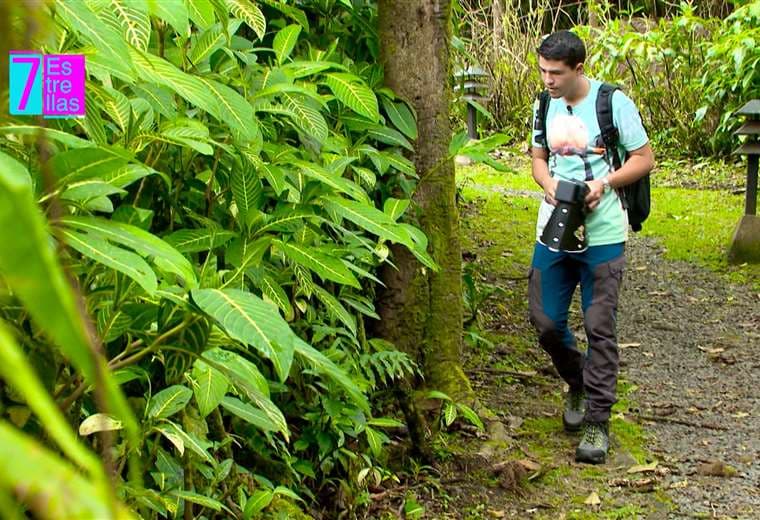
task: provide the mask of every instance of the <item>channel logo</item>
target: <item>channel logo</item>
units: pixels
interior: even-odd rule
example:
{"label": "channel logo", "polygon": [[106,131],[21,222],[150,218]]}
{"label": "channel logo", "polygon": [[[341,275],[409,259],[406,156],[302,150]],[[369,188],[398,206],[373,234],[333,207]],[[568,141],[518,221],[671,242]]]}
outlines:
{"label": "channel logo", "polygon": [[10,115],[41,115],[47,118],[81,117],[85,115],[85,56],[76,54],[43,54],[32,51],[10,51],[9,69]]}

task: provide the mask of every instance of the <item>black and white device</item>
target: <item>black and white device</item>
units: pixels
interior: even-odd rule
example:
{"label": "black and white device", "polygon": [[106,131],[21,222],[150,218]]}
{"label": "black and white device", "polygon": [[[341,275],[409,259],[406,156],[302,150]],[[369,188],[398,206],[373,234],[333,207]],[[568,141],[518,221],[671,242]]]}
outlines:
{"label": "black and white device", "polygon": [[585,229],[585,221],[587,210],[585,199],[589,189],[585,182],[559,180],[555,195],[557,204],[540,237],[540,242],[553,251],[576,252],[583,252],[588,248]]}

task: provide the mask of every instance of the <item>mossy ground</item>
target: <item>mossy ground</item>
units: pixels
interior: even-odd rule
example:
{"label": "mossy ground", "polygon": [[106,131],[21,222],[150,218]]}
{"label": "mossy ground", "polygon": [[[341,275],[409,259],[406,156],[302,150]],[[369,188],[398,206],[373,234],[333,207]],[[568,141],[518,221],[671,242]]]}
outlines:
{"label": "mossy ground", "polygon": [[[461,168],[458,173],[459,196],[462,213],[462,245],[466,271],[474,280],[468,299],[469,329],[465,339],[465,368],[481,403],[507,428],[507,435],[496,441],[473,438],[467,431],[444,435],[437,445],[437,453],[444,461],[441,481],[458,480],[436,496],[446,499],[427,502],[427,518],[485,518],[633,518],[670,508],[666,497],[658,493],[632,493],[607,485],[610,479],[623,478],[628,467],[654,460],[647,450],[646,433],[627,415],[635,405],[636,386],[621,378],[619,382],[619,401],[613,411],[612,425],[613,445],[610,462],[602,467],[590,467],[574,463],[574,451],[580,437],[564,433],[561,420],[563,390],[561,381],[550,373],[549,359],[537,346],[536,337],[527,320],[527,271],[533,251],[536,213],[540,199],[525,160],[515,160],[516,173],[501,173],[487,167],[477,166]],[[540,471],[518,475],[517,482],[505,482],[504,477],[489,470],[494,463],[527,460],[540,464]],[[592,491],[598,494],[602,504],[593,507],[584,503]],[[485,458],[472,460],[473,450],[484,451],[484,446],[490,450]],[[571,319],[578,323],[582,318],[576,301]]]}
{"label": "mossy ground", "polygon": [[[425,508],[424,518],[448,518],[481,519],[492,518],[597,519],[665,518],[674,507],[662,484],[645,493],[610,484],[613,480],[641,478],[652,474],[626,474],[629,468],[657,460],[649,450],[648,432],[638,423],[637,384],[627,379],[624,368],[618,382],[618,402],[613,409],[611,429],[612,447],[608,463],[600,467],[574,463],[574,450],[580,437],[563,432],[561,418],[563,384],[552,372],[548,357],[537,345],[536,336],[527,319],[527,271],[533,251],[536,213],[541,196],[530,175],[529,160],[516,156],[507,160],[516,173],[502,173],[485,166],[462,167],[458,171],[458,198],[461,211],[461,235],[465,274],[473,280],[469,287],[465,282],[467,330],[465,336],[464,367],[486,415],[503,425],[501,434],[491,431],[487,437],[462,426],[439,436],[434,446],[439,466],[415,484],[415,497]],[[723,165],[730,170],[722,172],[720,164],[690,165],[698,175],[684,179],[685,164],[667,161],[653,177],[653,211],[643,233],[665,245],[668,258],[702,265],[722,276],[760,290],[760,268],[753,266],[728,267],[725,258],[733,229],[743,209],[743,196],[731,194],[742,175],[735,165]],[[539,464],[541,470],[519,474],[510,480],[491,470],[493,464],[520,460]],[[569,314],[572,329],[582,330],[582,317],[577,296]],[[599,496],[600,505],[586,504],[592,492]]]}

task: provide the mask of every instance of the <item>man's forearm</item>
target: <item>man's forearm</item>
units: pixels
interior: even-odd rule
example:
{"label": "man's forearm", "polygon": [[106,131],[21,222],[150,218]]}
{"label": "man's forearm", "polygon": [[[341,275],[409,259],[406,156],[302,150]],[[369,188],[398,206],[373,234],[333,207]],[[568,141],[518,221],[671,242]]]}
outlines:
{"label": "man's forearm", "polygon": [[544,158],[538,158],[534,157],[532,161],[532,175],[534,179],[542,189],[545,189],[547,181],[552,178],[549,172],[548,164]]}
{"label": "man's forearm", "polygon": [[654,166],[654,160],[653,156],[651,152],[643,154],[632,154],[622,167],[609,176],[609,180],[611,188],[621,188],[634,182],[650,172]]}

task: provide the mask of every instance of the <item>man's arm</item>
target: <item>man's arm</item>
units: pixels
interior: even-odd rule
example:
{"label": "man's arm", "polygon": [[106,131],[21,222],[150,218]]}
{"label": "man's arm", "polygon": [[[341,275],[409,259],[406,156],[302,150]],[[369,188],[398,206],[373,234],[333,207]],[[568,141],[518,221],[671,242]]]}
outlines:
{"label": "man's arm", "polygon": [[556,206],[556,201],[554,198],[558,181],[551,176],[548,167],[548,152],[545,148],[533,146],[532,149],[532,174],[534,179],[544,191],[547,202]]}
{"label": "man's arm", "polygon": [[[653,169],[655,164],[653,151],[650,144],[648,143],[643,146],[633,151],[628,152],[629,157],[619,170],[611,173],[607,176],[610,186],[614,189],[621,188],[636,181],[646,175]],[[601,180],[587,181],[590,191],[586,198],[586,201],[590,209],[594,209],[599,204],[604,188],[603,184]],[[534,178],[535,176],[535,157],[534,159]]]}

